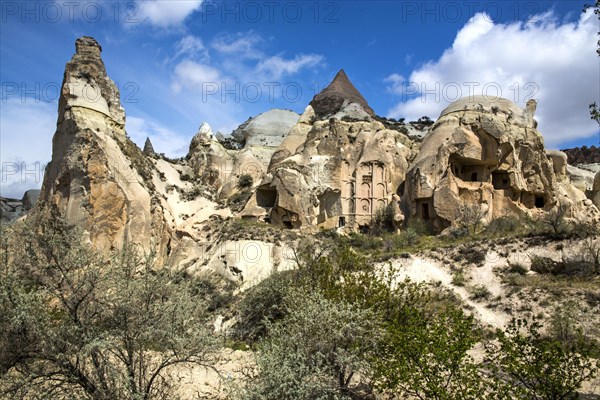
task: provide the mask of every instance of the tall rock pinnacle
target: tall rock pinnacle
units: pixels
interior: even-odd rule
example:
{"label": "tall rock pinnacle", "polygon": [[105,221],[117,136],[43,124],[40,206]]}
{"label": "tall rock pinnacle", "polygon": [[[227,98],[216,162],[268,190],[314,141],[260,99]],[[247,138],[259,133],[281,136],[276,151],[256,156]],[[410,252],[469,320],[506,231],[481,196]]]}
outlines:
{"label": "tall rock pinnacle", "polygon": [[125,242],[135,242],[147,249],[156,249],[159,256],[165,253],[164,241],[169,239],[169,235],[164,233],[163,214],[159,206],[153,206],[154,186],[153,182],[154,166],[138,147],[127,138],[125,131],[125,112],[121,106],[119,92],[113,81],[108,77],[101,55],[101,47],[94,38],[83,37],[76,40],[76,52],[66,65],[59,104],[57,128],[53,138],[52,158],[46,169],[39,204],[53,204],[67,223],[82,230],[96,247],[104,249],[118,247]]}
{"label": "tall rock pinnacle", "polygon": [[310,103],[314,110],[317,116],[322,117],[335,113],[340,110],[345,102],[350,103],[358,103],[369,115],[374,116],[374,112],[360,93],[351,82],[342,68],[337,74],[331,83],[322,91],[314,97]]}
{"label": "tall rock pinnacle", "polygon": [[94,38],[85,36],[76,40],[76,52],[66,66],[63,81],[61,97],[59,104],[59,124],[70,107],[84,107],[101,113],[111,118],[117,125],[125,125],[125,112],[121,105],[119,91],[114,83],[108,76],[101,55],[101,47]]}

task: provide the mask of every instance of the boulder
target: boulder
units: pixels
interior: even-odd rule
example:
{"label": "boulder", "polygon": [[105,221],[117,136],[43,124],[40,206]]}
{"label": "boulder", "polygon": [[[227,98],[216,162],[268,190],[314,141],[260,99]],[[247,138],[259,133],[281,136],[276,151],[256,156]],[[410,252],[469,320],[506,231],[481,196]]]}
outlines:
{"label": "boulder", "polygon": [[40,196],[41,190],[37,189],[33,189],[31,190],[27,190],[24,194],[21,201],[25,210],[29,210],[33,209],[37,202]]}

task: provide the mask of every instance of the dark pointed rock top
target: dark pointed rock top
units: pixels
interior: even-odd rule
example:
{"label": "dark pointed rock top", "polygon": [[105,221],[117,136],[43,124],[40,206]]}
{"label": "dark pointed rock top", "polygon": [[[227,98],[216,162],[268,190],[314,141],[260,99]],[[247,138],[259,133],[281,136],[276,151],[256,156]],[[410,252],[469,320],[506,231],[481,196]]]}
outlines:
{"label": "dark pointed rock top", "polygon": [[149,138],[148,136],[144,144],[143,153],[150,156],[155,155],[155,152],[152,144]]}
{"label": "dark pointed rock top", "polygon": [[317,116],[321,117],[336,113],[340,110],[344,102],[353,103],[358,103],[369,115],[374,116],[375,114],[364,98],[351,82],[343,69],[341,69],[330,84],[323,90],[313,98],[310,104],[313,108]]}

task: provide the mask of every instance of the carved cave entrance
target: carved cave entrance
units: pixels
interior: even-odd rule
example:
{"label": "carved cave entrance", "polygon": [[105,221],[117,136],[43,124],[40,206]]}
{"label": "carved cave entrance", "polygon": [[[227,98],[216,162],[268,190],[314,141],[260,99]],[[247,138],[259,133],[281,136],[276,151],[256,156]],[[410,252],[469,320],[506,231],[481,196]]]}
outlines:
{"label": "carved cave entrance", "polygon": [[509,174],[505,171],[496,171],[492,172],[492,181],[494,189],[498,190],[509,189],[510,187],[510,178]]}

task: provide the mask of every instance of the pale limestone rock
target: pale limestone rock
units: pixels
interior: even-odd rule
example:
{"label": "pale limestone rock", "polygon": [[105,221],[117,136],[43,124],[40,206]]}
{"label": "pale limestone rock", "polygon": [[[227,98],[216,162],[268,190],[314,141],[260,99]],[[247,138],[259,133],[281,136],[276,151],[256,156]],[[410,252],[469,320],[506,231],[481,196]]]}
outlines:
{"label": "pale limestone rock", "polygon": [[600,172],[598,172],[595,177],[593,186],[592,191],[592,200],[594,205],[600,209]]}
{"label": "pale limestone rock", "polygon": [[298,122],[299,115],[290,110],[272,109],[248,120],[232,133],[232,136],[244,144],[245,148],[257,146],[263,146],[273,148],[277,148],[287,135],[292,127]]}
{"label": "pale limestone rock", "polygon": [[355,228],[369,223],[377,210],[388,205],[404,180],[412,149],[403,143],[411,143],[401,132],[386,129],[379,121],[344,122],[333,118],[326,121],[316,121],[313,125],[300,121],[292,130],[273,157],[267,176],[261,183],[241,215],[265,218],[278,225],[293,228],[322,226],[331,228],[345,225]]}
{"label": "pale limestone rock", "polygon": [[168,254],[167,244],[171,239],[170,230],[164,220],[163,211],[153,195],[152,174],[152,164],[126,136],[124,128],[125,114],[120,102],[118,89],[108,76],[100,56],[101,48],[93,38],[84,37],[76,40],[76,53],[66,66],[59,106],[57,129],[53,139],[52,159],[45,173],[39,204],[54,204],[68,223],[86,232],[94,246],[100,249],[119,248],[125,241],[137,243],[146,251],[155,250],[160,261]]}
{"label": "pale limestone rock", "polygon": [[585,193],[593,188],[595,174],[593,172],[569,165],[565,168],[567,168],[567,173],[570,183]]}
{"label": "pale limestone rock", "polygon": [[405,188],[404,207],[411,215],[430,221],[436,230],[440,231],[456,222],[460,216],[463,204],[479,204],[485,212],[485,221],[507,215],[538,214],[550,210],[559,204],[567,205],[570,217],[585,220],[597,218],[598,210],[588,207],[584,203],[585,195],[568,182],[566,171],[566,159],[561,152],[545,153],[542,135],[534,128],[538,125],[533,117],[536,103],[530,101],[524,111],[507,99],[474,96],[462,99],[450,105],[444,110],[428,135],[424,138],[420,152],[409,170]]}

